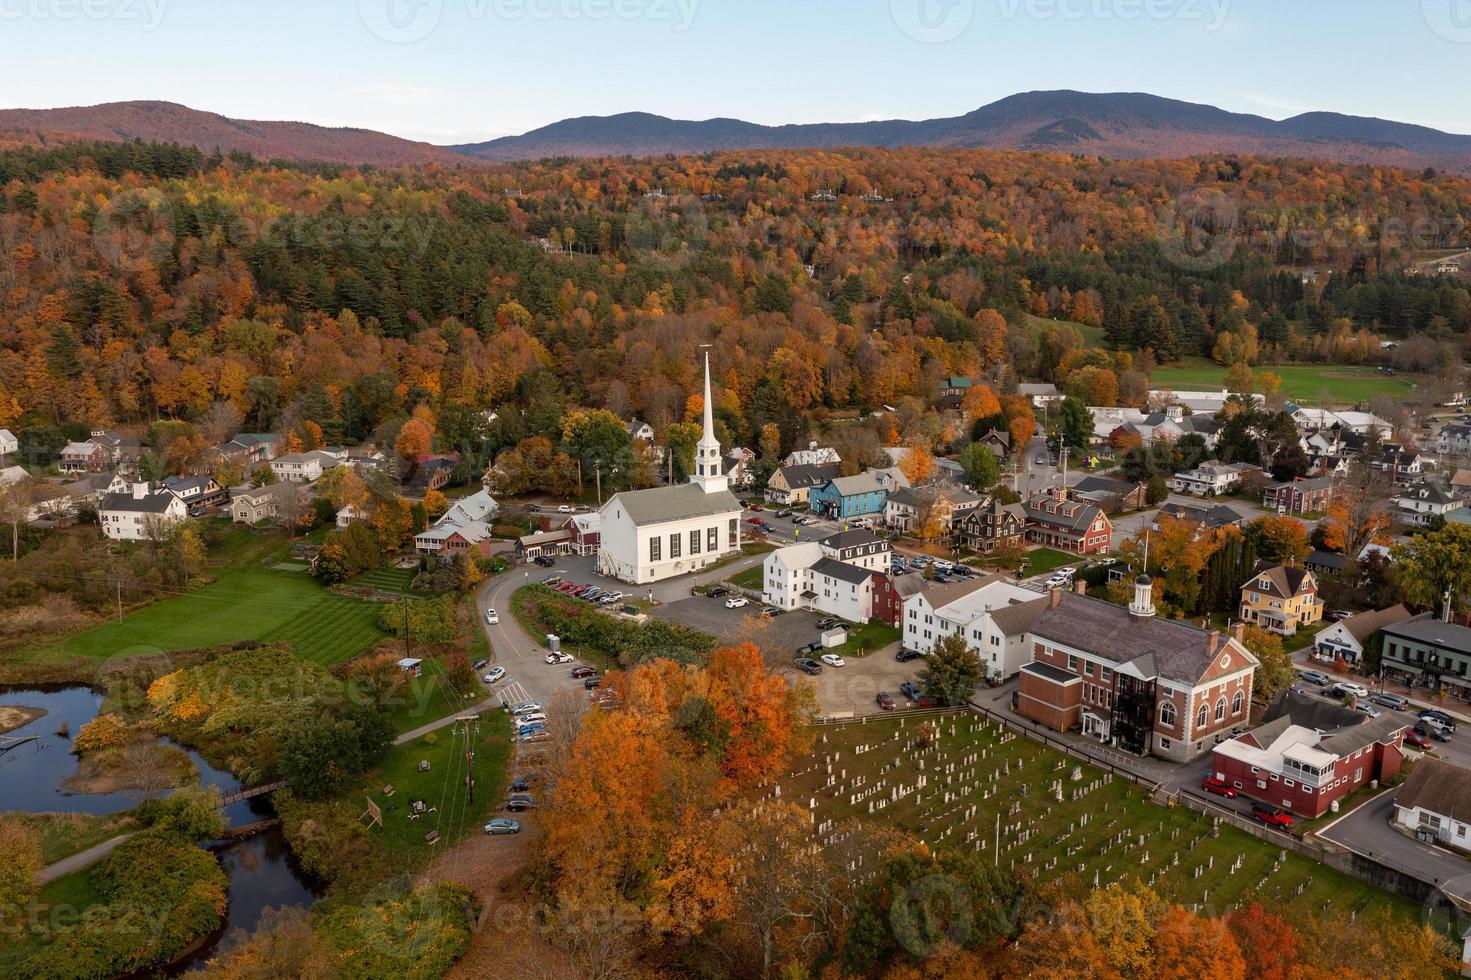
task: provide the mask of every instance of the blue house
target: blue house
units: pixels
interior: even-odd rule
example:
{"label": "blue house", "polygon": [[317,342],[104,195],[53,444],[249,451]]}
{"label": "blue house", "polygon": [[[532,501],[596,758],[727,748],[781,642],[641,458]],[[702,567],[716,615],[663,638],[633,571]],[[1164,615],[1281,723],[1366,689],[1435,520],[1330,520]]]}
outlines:
{"label": "blue house", "polygon": [[842,519],[881,516],[885,510],[889,492],[909,486],[909,482],[898,467],[871,470],[856,476],[835,478],[809,492],[809,501],[813,512],[835,519]]}

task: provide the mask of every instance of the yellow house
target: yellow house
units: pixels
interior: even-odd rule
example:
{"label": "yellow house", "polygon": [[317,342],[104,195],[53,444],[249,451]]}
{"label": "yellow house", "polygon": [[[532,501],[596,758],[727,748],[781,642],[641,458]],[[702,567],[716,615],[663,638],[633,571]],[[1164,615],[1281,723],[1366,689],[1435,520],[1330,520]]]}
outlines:
{"label": "yellow house", "polygon": [[1242,588],[1240,617],[1244,622],[1286,637],[1294,636],[1299,627],[1307,627],[1319,623],[1323,616],[1323,602],[1319,597],[1316,576],[1306,568],[1259,562],[1252,577]]}

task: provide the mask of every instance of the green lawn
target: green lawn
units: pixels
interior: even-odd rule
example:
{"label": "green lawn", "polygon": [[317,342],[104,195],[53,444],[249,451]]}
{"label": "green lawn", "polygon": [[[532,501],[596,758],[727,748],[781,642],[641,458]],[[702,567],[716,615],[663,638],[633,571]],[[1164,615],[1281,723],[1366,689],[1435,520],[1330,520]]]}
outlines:
{"label": "green lawn", "polygon": [[[480,832],[484,822],[500,808],[507,782],[506,772],[512,755],[511,727],[508,716],[499,710],[483,714],[477,729],[470,736],[474,756],[475,802],[470,805],[465,791],[466,738],[460,725],[445,729],[390,751],[386,758],[351,791],[339,795],[356,806],[368,795],[383,809],[384,827],[371,830],[389,853],[402,860],[404,868],[421,868],[435,852],[471,832]],[[410,802],[417,799],[439,809],[416,820],[409,820]],[[426,844],[425,835],[436,830],[442,839],[438,845]],[[395,791],[392,797],[384,797],[382,790],[391,784]],[[428,772],[418,770],[421,759],[431,763]]]}
{"label": "green lawn", "polygon": [[[940,721],[937,748],[918,764],[920,750],[911,744],[920,723],[912,719],[893,718],[822,729],[818,755],[840,759],[832,784],[821,761],[782,781],[781,797],[805,801],[816,798],[816,823],[854,818],[895,826],[919,837],[932,847],[977,849],[986,860],[996,860],[997,820],[1000,816],[1000,864],[1003,869],[1029,869],[1045,882],[1073,872],[1086,884],[1107,884],[1132,876],[1153,887],[1167,900],[1223,909],[1255,895],[1271,908],[1313,914],[1329,907],[1340,913],[1386,906],[1411,916],[1418,910],[1410,903],[1292,852],[1279,864],[1277,847],[1227,825],[1214,834],[1211,821],[1183,807],[1166,808],[1151,801],[1145,791],[969,714],[956,714]],[[928,781],[923,789],[915,788],[920,777]]]}
{"label": "green lawn", "polygon": [[1081,561],[1079,556],[1047,548],[1040,548],[1030,552],[1027,557],[1028,565],[1026,571],[1028,577],[1049,573],[1058,568],[1066,566],[1077,566]]}
{"label": "green lawn", "polygon": [[[1413,379],[1383,374],[1370,367],[1343,365],[1293,365],[1289,366],[1262,366],[1255,370],[1278,374],[1283,380],[1281,394],[1295,401],[1336,405],[1353,404],[1383,395],[1395,398],[1408,397],[1417,387]],[[1225,387],[1227,370],[1207,358],[1187,358],[1182,364],[1158,367],[1150,375],[1151,387],[1158,389],[1193,390],[1219,390]]]}
{"label": "green lawn", "polygon": [[457,697],[438,667],[426,669],[421,676],[412,679],[401,694],[400,699],[392,708],[390,719],[395,731],[403,733],[444,718],[489,699],[489,691],[477,683],[463,698]]}
{"label": "green lawn", "polygon": [[740,588],[760,591],[763,587],[764,565],[758,565],[730,577],[729,582]]}
{"label": "green lawn", "polygon": [[122,834],[138,830],[141,825],[132,815],[131,810],[102,816],[77,813],[16,813],[11,816],[36,830],[41,835],[42,861],[48,865]]}
{"label": "green lawn", "polygon": [[287,542],[276,536],[248,535],[255,540],[244,542],[233,535],[215,555],[231,563],[214,571],[216,581],[181,596],[162,600],[114,621],[57,642],[20,651],[16,659],[26,661],[101,660],[115,656],[196,649],[248,641],[281,640],[291,642],[300,657],[330,666],[363,651],[387,635],[375,625],[379,605],[334,595],[302,571],[277,571],[270,567],[286,558]]}
{"label": "green lawn", "polygon": [[30,935],[16,936],[7,930],[4,941],[0,941],[0,976],[22,977],[21,965],[28,957],[42,948],[51,939],[46,933],[53,918],[62,926],[75,923],[88,910],[103,904],[103,896],[93,885],[88,869],[64,876],[42,887],[36,897],[38,932]]}
{"label": "green lawn", "polygon": [[1069,321],[1042,318],[1027,314],[1026,319],[1035,334],[1045,324],[1070,327],[1081,335],[1085,348],[1107,349],[1102,328]]}
{"label": "green lawn", "polygon": [[900,629],[883,623],[870,623],[850,627],[848,639],[846,643],[832,651],[845,656],[864,656],[900,642],[902,635]]}
{"label": "green lawn", "polygon": [[401,569],[390,567],[384,567],[355,578],[347,585],[359,588],[372,588],[380,592],[395,594],[422,594],[410,588],[417,575],[417,568]]}

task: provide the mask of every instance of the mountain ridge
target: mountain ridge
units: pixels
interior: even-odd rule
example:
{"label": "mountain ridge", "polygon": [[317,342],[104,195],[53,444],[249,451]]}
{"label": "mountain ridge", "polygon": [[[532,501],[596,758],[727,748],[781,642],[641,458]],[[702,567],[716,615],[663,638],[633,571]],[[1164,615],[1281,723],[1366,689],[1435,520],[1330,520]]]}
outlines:
{"label": "mountain ridge", "polygon": [[439,146],[356,127],[332,127],[297,121],[245,120],[165,101],[136,101],[47,109],[0,109],[0,131],[10,134],[7,143],[26,145],[64,138],[180,142],[207,150],[246,151],[260,157],[374,166],[439,164],[461,166],[555,157],[647,156],[725,151],[867,147],[989,148],[1069,153],[1120,159],[1177,158],[1221,153],[1319,159],[1342,163],[1436,168],[1471,173],[1471,136],[1449,133],[1423,125],[1324,111],[1306,112],[1281,120],[1143,93],[1089,93],[1066,90],[1041,90],[1014,94],[959,116],[846,123],[804,123],[769,126],[729,117],[683,120],[640,111],[566,118],[519,135],[452,146]]}

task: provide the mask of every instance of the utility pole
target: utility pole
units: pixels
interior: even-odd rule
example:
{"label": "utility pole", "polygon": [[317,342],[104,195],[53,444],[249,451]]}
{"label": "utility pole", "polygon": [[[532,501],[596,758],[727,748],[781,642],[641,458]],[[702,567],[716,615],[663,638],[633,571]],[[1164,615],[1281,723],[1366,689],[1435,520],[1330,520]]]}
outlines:
{"label": "utility pole", "polygon": [[116,583],[117,589],[117,602],[118,620],[120,623],[123,619],[123,613],[121,589],[121,577],[119,576]]}
{"label": "utility pole", "polygon": [[601,508],[603,501],[601,489],[601,463],[599,460],[596,465],[595,474],[597,492],[597,496],[599,507]]}
{"label": "utility pole", "polygon": [[410,659],[410,626],[408,596],[406,594],[402,596],[403,601],[404,623],[405,659]]}

